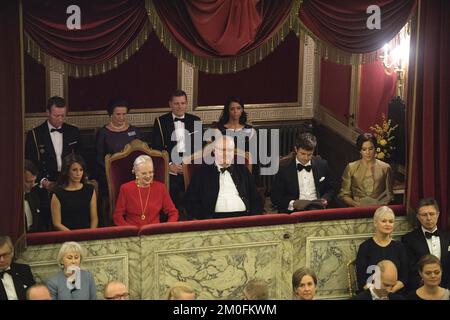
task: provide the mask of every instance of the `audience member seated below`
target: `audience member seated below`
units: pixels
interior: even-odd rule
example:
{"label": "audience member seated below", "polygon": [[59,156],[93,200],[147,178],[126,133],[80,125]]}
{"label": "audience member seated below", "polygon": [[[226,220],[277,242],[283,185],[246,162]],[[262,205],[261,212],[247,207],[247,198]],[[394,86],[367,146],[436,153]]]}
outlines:
{"label": "audience member seated below", "polygon": [[30,287],[29,287],[26,293],[27,300],[52,300],[52,298],[50,292],[48,288],[45,284],[41,283],[37,283]]}
{"label": "audience member seated below", "polygon": [[50,231],[52,228],[49,194],[45,188],[42,188],[35,182],[38,175],[38,168],[29,160],[25,158],[24,167],[24,208],[26,227],[27,232],[43,232]]}
{"label": "audience member seated below", "polygon": [[440,259],[433,255],[429,254],[424,256],[419,260],[418,264],[419,274],[421,278],[422,282],[422,286],[407,295],[407,300],[450,300],[449,294],[449,290],[440,286],[441,281],[442,277],[442,267]]}
{"label": "audience member seated below", "polygon": [[112,280],[114,281],[111,281],[105,285],[104,294],[104,298],[107,300],[129,300],[129,293],[127,288],[124,283],[121,282],[116,280]]}
{"label": "audience member seated below", "polygon": [[420,223],[420,226],[402,237],[402,242],[407,250],[409,267],[408,292],[414,291],[420,287],[421,281],[418,271],[418,261],[427,254],[431,254],[440,259],[443,268],[442,273],[442,285],[450,289],[450,234],[439,228],[437,224],[439,217],[439,206],[436,200],[432,198],[426,198],[419,201],[416,217]]}
{"label": "audience member seated below", "polygon": [[[376,281],[376,283],[369,286],[368,289],[363,291],[357,295],[351,298],[351,300],[404,300],[403,296],[400,295],[393,292],[395,287],[398,282],[398,278],[397,269],[395,265],[392,261],[388,260],[383,260],[379,262],[378,261],[377,266],[379,270],[379,281]],[[376,284],[380,286],[378,288]]]}
{"label": "audience member seated below", "polygon": [[375,212],[373,218],[374,221],[375,233],[373,237],[365,241],[359,246],[356,259],[356,268],[358,287],[359,290],[367,289],[371,281],[375,281],[372,276],[373,270],[368,269],[370,266],[374,266],[382,260],[389,260],[394,263],[399,274],[398,279],[391,292],[396,292],[404,288],[407,283],[408,271],[408,263],[406,250],[401,242],[392,239],[392,234],[394,230],[395,216],[391,208],[385,206],[381,206]]}
{"label": "audience member seated below", "polygon": [[300,268],[294,272],[292,277],[293,293],[293,300],[314,300],[316,292],[317,284],[317,277],[314,271],[308,268]]}
{"label": "audience member seated below", "polygon": [[51,200],[51,209],[53,225],[56,230],[63,231],[88,228],[97,228],[98,224],[97,205],[97,198],[94,186],[87,181],[87,175],[85,170],[86,166],[82,157],[75,154],[69,154],[63,159],[62,170]]}
{"label": "audience member seated below", "polygon": [[9,236],[0,236],[0,300],[25,300],[27,288],[33,286],[35,283],[30,267],[25,264],[21,264],[12,262],[14,257],[14,246]]}
{"label": "audience member seated below", "polygon": [[334,199],[335,191],[334,183],[330,174],[330,170],[326,161],[317,157],[312,157],[317,144],[316,137],[310,133],[301,133],[296,139],[294,148],[296,156],[295,159],[287,160],[287,163],[281,164],[279,170],[274,179],[271,189],[271,202],[278,208],[278,212],[283,213],[288,213],[296,211],[322,209],[326,208],[329,202]]}
{"label": "audience member seated below", "polygon": [[120,188],[119,194],[114,211],[113,216],[114,223],[119,226],[131,225],[140,226],[150,224],[160,223],[160,213],[161,211],[168,216],[168,222],[178,221],[179,213],[172,201],[170,196],[164,184],[153,180],[154,176],[154,169],[153,162],[150,156],[146,155],[141,155],[136,158],[133,165],[133,172],[136,176],[136,180],[125,183]]}
{"label": "audience member seated below", "polygon": [[47,285],[51,294],[53,300],[96,300],[96,286],[95,281],[91,273],[85,270],[80,270],[81,261],[85,256],[84,249],[76,242],[65,242],[61,247],[57,257],[57,261],[62,270],[53,276],[47,281]]}
{"label": "audience member seated below", "polygon": [[243,292],[243,299],[246,300],[268,300],[269,298],[267,282],[261,279],[252,279],[246,284],[244,289]]}
{"label": "audience member seated below", "polygon": [[196,294],[194,289],[185,282],[177,282],[170,288],[169,289],[167,295],[167,300],[195,300],[196,298]]}
{"label": "audience member seated below", "polygon": [[349,206],[354,206],[387,205],[393,200],[393,175],[390,165],[375,158],[375,150],[377,143],[375,137],[369,133],[365,133],[360,135],[357,139],[356,145],[361,155],[361,159],[350,163],[346,167],[342,176],[342,186],[338,197]]}
{"label": "audience member seated below", "polygon": [[208,165],[204,165],[195,172],[190,183],[185,195],[184,202],[189,217],[196,219],[221,218],[235,217],[260,214],[262,213],[261,202],[257,193],[254,179],[246,166],[242,164],[233,164],[235,144],[232,137],[228,136],[222,136],[209,146],[214,149],[214,164]]}

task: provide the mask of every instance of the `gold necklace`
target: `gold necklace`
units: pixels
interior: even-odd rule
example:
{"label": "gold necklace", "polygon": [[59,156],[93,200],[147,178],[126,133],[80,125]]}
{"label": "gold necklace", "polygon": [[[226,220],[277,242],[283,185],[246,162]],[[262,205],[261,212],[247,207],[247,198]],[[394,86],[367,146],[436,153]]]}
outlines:
{"label": "gold necklace", "polygon": [[138,189],[140,202],[141,210],[141,220],[145,220],[145,217],[146,219],[145,213],[148,203],[150,191],[150,184],[149,186],[146,200],[145,205],[145,207],[143,206],[142,201],[141,193],[140,188],[138,183],[136,182],[137,187]]}

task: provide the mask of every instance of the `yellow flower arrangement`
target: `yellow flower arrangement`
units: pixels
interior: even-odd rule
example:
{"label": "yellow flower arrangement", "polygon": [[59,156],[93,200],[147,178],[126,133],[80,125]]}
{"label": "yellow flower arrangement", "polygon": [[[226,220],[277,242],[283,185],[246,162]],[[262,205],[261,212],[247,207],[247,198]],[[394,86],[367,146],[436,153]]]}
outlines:
{"label": "yellow flower arrangement", "polygon": [[376,146],[376,158],[382,160],[391,158],[392,152],[395,148],[393,144],[393,140],[395,139],[394,132],[399,125],[391,126],[391,120],[386,118],[385,114],[383,112],[382,117],[382,125],[376,124],[370,128],[374,133],[374,135],[377,141],[378,146]]}

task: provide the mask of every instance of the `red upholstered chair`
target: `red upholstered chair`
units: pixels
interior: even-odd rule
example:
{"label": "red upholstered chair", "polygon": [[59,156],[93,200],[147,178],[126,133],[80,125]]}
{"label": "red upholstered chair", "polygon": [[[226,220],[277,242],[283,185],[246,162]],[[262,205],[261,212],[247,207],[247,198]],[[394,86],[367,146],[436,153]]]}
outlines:
{"label": "red upholstered chair", "polygon": [[[203,154],[204,150],[200,150],[193,154],[184,158],[183,159],[183,173],[185,188],[186,191],[193,175],[204,163],[203,158]],[[243,164],[241,163],[245,163],[251,174],[252,170],[251,156],[249,152],[245,152],[242,150],[236,148],[235,150],[234,163]]]}
{"label": "red upholstered chair", "polygon": [[109,154],[105,156],[105,167],[109,193],[110,217],[111,219],[115,206],[115,204],[121,185],[134,179],[132,172],[134,160],[141,155],[148,155],[152,158],[154,166],[154,180],[164,183],[169,191],[169,157],[167,152],[150,149],[146,143],[138,139],[136,139],[126,145],[122,151],[114,154]]}

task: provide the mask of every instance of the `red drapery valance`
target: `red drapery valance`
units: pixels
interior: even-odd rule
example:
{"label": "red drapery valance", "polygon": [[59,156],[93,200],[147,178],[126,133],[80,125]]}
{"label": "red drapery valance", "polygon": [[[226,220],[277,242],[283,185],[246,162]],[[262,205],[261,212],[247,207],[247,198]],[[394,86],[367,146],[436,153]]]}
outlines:
{"label": "red drapery valance", "polygon": [[169,51],[195,65],[202,71],[216,73],[225,73],[234,72],[248,68],[272,52],[279,43],[283,41],[288,32],[293,29],[298,32],[297,13],[300,1],[294,0],[190,0],[186,1],[178,0],[170,1],[160,0],[146,1],[150,19],[156,32]]}
{"label": "red drapery valance", "polygon": [[[23,0],[23,7],[25,42],[26,51],[39,61],[43,63],[48,67],[52,67],[51,58],[55,58],[64,64],[64,71],[73,76],[90,76],[102,73],[116,67],[122,62],[127,60],[146,41],[148,33],[147,16],[143,0],[125,0],[99,1],[79,0],[44,1]],[[70,5],[77,5],[80,9],[81,29],[70,30],[66,23],[72,13],[65,12]]]}
{"label": "red drapery valance", "polygon": [[[331,58],[337,63],[351,63],[351,54],[364,54],[362,61],[367,62],[377,59],[380,54],[376,51],[396,36],[407,22],[413,9],[416,4],[416,0],[348,0],[344,1],[338,0],[304,0],[299,12],[302,28],[315,40],[318,52],[327,58]],[[371,14],[366,12],[369,5],[376,5],[380,8],[381,28],[372,30],[367,27],[367,21]]]}

